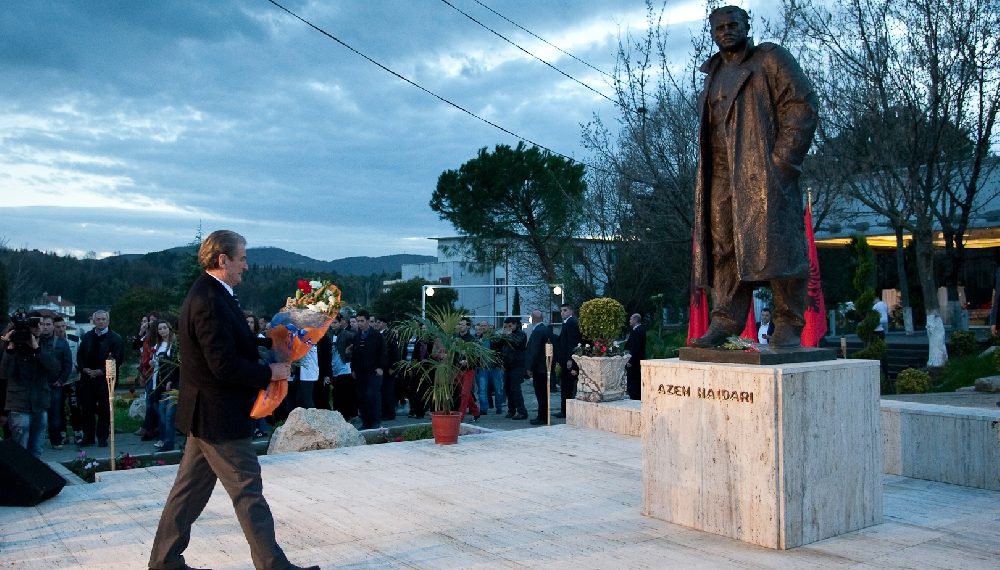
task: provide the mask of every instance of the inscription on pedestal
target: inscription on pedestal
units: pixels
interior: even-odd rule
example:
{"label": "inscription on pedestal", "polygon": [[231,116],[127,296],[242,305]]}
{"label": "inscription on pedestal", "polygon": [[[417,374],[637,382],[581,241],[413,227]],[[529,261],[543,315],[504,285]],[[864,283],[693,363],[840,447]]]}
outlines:
{"label": "inscription on pedestal", "polygon": [[657,395],[666,395],[682,397],[692,397],[692,392],[695,397],[702,399],[730,401],[753,404],[754,394],[750,391],[740,391],[699,387],[693,392],[691,387],[687,386],[667,384],[658,384],[657,391]]}

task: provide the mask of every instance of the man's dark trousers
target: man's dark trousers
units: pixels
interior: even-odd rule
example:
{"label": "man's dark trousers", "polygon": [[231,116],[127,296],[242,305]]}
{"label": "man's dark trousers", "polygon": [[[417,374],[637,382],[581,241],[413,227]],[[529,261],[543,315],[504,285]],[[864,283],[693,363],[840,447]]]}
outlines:
{"label": "man's dark trousers", "polygon": [[368,373],[358,373],[357,384],[360,417],[362,421],[362,429],[369,429],[377,427],[381,424],[382,410],[381,400],[382,396],[382,383],[383,377],[373,371]]}
{"label": "man's dark trousers", "polygon": [[180,553],[186,549],[190,540],[192,525],[207,504],[218,478],[231,498],[239,523],[250,544],[252,558],[257,569],[284,569],[290,564],[276,540],[273,519],[269,508],[262,494],[263,487],[259,463],[250,438],[221,441],[210,441],[189,435],[174,485],[166,502],[168,510],[163,510],[156,535],[162,539],[154,542],[149,568],[165,570],[184,567],[184,558]]}

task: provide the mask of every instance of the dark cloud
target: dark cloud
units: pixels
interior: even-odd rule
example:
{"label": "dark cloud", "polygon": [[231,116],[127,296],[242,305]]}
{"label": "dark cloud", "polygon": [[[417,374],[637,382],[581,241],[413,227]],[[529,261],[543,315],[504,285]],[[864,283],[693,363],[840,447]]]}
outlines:
{"label": "dark cloud", "polygon": [[[177,0],[169,2],[27,2],[6,4],[0,15],[0,73],[15,80],[0,83],[0,141],[9,151],[0,156],[0,224],[11,245],[63,251],[143,251],[190,242],[200,220],[208,229],[230,225],[259,245],[276,245],[318,258],[432,251],[433,243],[417,238],[454,233],[427,206],[439,173],[472,158],[478,149],[516,140],[394,77],[266,2]],[[306,2],[282,3],[374,59],[468,109],[556,151],[581,158],[580,125],[596,113],[614,116],[613,105],[518,51],[440,2]],[[533,1],[485,2],[516,21],[609,71],[613,68],[617,36],[645,20],[643,0]],[[469,0],[452,2],[605,93],[612,91],[592,69],[561,56]],[[22,220],[41,215],[53,220],[61,231],[42,235]]]}

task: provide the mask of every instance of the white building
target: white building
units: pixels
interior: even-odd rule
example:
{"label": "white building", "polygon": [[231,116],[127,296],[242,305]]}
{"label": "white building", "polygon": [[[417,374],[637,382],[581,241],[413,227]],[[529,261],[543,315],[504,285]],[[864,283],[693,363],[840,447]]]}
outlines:
{"label": "white building", "polygon": [[[432,238],[437,241],[437,262],[402,265],[402,280],[421,278],[431,283],[454,288],[458,295],[457,306],[464,308],[476,320],[484,319],[491,320],[498,325],[505,316],[514,314],[515,293],[520,299],[520,315],[523,322],[527,322],[529,313],[536,308],[546,313],[546,320],[550,322],[564,298],[563,283],[546,283],[536,257],[528,251],[515,251],[513,247],[507,249],[508,253],[495,265],[475,262],[464,237]],[[574,244],[577,256],[584,255],[588,247],[594,240],[581,240]],[[582,265],[572,267],[578,275],[583,275]],[[604,289],[598,284],[599,291]]]}
{"label": "white building", "polygon": [[75,303],[68,300],[64,300],[61,295],[50,295],[46,292],[38,299],[28,307],[28,311],[50,311],[68,317],[75,317],[76,308]]}

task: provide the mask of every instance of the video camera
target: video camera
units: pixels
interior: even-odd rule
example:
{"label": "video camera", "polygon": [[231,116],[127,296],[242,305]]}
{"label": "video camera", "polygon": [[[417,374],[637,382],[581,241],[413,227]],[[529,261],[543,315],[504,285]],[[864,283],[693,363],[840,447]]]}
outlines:
{"label": "video camera", "polygon": [[13,326],[10,342],[14,345],[15,350],[32,350],[32,328],[38,328],[41,318],[29,316],[22,312],[15,312],[11,317],[11,323]]}

